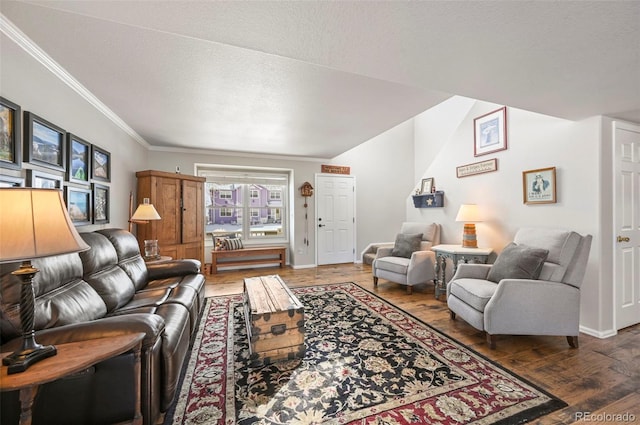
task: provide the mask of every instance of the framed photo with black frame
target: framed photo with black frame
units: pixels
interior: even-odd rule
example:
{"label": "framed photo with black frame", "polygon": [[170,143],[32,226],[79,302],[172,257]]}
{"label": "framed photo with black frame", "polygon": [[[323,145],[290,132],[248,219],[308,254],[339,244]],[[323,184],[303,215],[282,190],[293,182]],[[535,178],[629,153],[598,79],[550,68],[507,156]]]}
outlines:
{"label": "framed photo with black frame", "polygon": [[27,183],[29,187],[36,188],[55,189],[62,190],[63,186],[63,180],[62,176],[47,173],[36,170],[28,169],[27,172]]}
{"label": "framed photo with black frame", "polygon": [[72,222],[76,226],[88,225],[92,223],[91,211],[92,205],[92,194],[91,189],[85,188],[80,188],[69,186],[65,186],[65,198],[68,212]]}
{"label": "framed photo with black frame", "polygon": [[0,97],[0,167],[11,169],[21,169],[22,162],[21,141],[21,122],[22,114],[20,106],[3,97]]}
{"label": "framed photo with black frame", "polygon": [[111,157],[109,152],[105,150],[94,145],[92,145],[92,157],[91,164],[92,179],[107,182],[111,182]]}
{"label": "framed photo with black frame", "polygon": [[24,160],[30,163],[61,171],[66,171],[66,157],[65,130],[31,112],[25,112],[25,119]]}
{"label": "framed photo with black frame", "polygon": [[93,208],[93,224],[100,224],[109,223],[110,213],[110,188],[107,186],[94,183],[92,184]]}
{"label": "framed photo with black frame", "polygon": [[92,145],[88,142],[78,137],[71,133],[67,133],[67,152],[68,156],[67,161],[67,171],[66,176],[68,182],[83,185],[89,185],[91,174],[90,168],[91,164],[91,151]]}
{"label": "framed photo with black frame", "polygon": [[506,111],[506,107],[501,108],[474,119],[474,156],[479,156],[507,149],[507,134]]}

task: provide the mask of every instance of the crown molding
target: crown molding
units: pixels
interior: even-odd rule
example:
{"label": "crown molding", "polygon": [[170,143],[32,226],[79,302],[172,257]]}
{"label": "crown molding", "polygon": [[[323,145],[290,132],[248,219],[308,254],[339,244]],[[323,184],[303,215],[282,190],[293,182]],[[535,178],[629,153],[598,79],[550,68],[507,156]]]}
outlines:
{"label": "crown molding", "polygon": [[145,148],[149,149],[151,145],[109,108],[53,59],[28,37],[3,14],[0,13],[0,31],[32,57],[94,107],[107,118],[120,128]]}
{"label": "crown molding", "polygon": [[270,159],[274,159],[292,161],[325,163],[331,159],[329,158],[307,157],[288,155],[261,153],[257,153],[236,151],[214,150],[200,149],[184,147],[154,146],[150,146],[149,151],[165,152],[191,154],[199,154],[208,155],[227,156],[251,158]]}

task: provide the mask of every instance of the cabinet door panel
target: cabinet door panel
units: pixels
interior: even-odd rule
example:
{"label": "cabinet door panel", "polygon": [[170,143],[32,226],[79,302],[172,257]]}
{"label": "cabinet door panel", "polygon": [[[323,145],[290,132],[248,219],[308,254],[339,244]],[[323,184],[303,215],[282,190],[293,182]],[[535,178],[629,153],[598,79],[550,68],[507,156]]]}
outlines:
{"label": "cabinet door panel", "polygon": [[[203,240],[204,207],[203,192],[203,184],[198,182],[190,181],[183,181],[182,194],[183,201],[182,210],[182,243],[186,243],[199,242]],[[199,258],[199,256],[194,258]]]}
{"label": "cabinet door panel", "polygon": [[179,180],[166,178],[156,178],[156,188],[157,198],[153,203],[162,219],[157,224],[157,238],[160,245],[178,244],[181,243],[180,232],[180,221],[181,217],[180,204],[180,193],[181,189]]}

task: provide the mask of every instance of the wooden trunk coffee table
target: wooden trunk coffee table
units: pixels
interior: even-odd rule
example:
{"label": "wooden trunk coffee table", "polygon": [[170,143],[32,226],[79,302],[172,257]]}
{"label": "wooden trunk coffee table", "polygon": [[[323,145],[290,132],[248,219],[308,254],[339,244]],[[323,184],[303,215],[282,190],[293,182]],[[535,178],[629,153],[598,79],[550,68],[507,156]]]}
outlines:
{"label": "wooden trunk coffee table", "polygon": [[282,360],[303,358],[305,353],[304,338],[304,307],[278,275],[244,278],[245,317],[250,347],[250,367],[257,367]]}

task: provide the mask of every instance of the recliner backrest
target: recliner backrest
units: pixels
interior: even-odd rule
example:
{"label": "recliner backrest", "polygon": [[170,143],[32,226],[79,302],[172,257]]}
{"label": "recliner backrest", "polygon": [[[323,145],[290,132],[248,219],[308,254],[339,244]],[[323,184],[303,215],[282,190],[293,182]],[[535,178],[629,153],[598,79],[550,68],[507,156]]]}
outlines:
{"label": "recliner backrest", "polygon": [[400,233],[405,234],[422,234],[421,250],[429,250],[431,247],[440,243],[440,226],[435,223],[413,222],[402,222]]}
{"label": "recliner backrest", "polygon": [[[539,279],[544,280],[569,283],[575,286],[580,284],[583,276],[580,276],[575,263],[579,258],[580,251],[579,247],[585,248],[583,244],[585,238],[575,232],[563,229],[541,228],[520,228],[514,238],[514,243],[533,247],[547,249],[549,253],[540,273]],[[590,235],[589,237],[587,251],[587,257],[590,244]]]}
{"label": "recliner backrest", "polygon": [[124,229],[111,228],[95,231],[106,236],[115,248],[118,260],[118,264],[125,272],[133,282],[137,291],[143,288],[148,284],[148,270],[140,252],[138,242],[135,236]]}
{"label": "recliner backrest", "polygon": [[84,280],[90,284],[103,299],[109,312],[125,305],[133,298],[135,291],[134,283],[127,274],[118,264],[118,258],[116,250],[107,237],[99,233],[93,232],[80,234],[83,239],[92,249],[79,253],[83,266]]}

